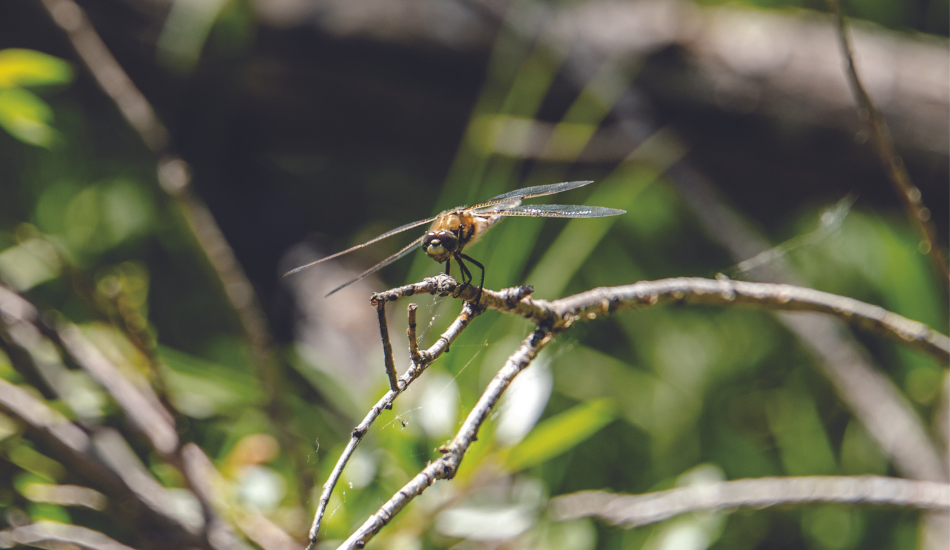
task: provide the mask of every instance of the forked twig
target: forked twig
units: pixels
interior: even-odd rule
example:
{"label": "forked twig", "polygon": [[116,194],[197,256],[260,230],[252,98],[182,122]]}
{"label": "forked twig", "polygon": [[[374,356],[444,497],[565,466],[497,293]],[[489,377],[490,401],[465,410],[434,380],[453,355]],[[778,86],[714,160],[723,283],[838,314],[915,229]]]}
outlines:
{"label": "forked twig", "polygon": [[[352,456],[363,437],[383,410],[391,409],[396,398],[415,380],[422,374],[430,364],[442,354],[464,329],[480,312],[466,303],[461,313],[431,347],[412,358],[409,368],[396,382],[393,386],[370,410],[359,425],[351,433],[351,438],[324,485],[309,535],[309,549],[315,542],[333,490],[338,482],[344,468]],[[391,345],[388,350],[387,362],[392,361]],[[386,300],[376,300],[378,309],[382,307]],[[381,329],[386,325],[383,317]]]}
{"label": "forked twig", "polygon": [[442,479],[451,479],[455,474],[468,448],[477,438],[477,432],[495,404],[518,373],[528,366],[542,348],[552,340],[554,333],[548,330],[538,329],[526,338],[518,349],[507,361],[488,386],[452,441],[439,449],[443,456],[428,465],[402,488],[341,545],[340,549],[350,549],[363,548],[368,540],[381,530],[402,508],[436,481]]}
{"label": "forked twig", "polygon": [[858,106],[859,116],[866,126],[875,152],[884,170],[895,189],[909,216],[918,230],[922,239],[920,251],[929,255],[942,277],[945,289],[950,281],[950,269],[946,257],[942,257],[936,227],[931,218],[931,211],[923,204],[921,190],[914,185],[901,157],[895,147],[885,120],[875,106],[859,77],[855,64],[851,36],[839,0],[825,0],[834,16],[842,50],[847,62],[847,76]]}
{"label": "forked twig", "polygon": [[741,507],[763,508],[780,505],[818,503],[839,503],[889,505],[934,510],[950,510],[950,484],[874,476],[808,476],[799,477],[745,479],[697,485],[638,495],[623,495],[597,491],[586,491],[554,498],[550,503],[551,514],[558,520],[568,520],[586,517],[597,517],[609,523],[627,528],[631,528],[658,522],[685,513],[700,511],[713,511]]}
{"label": "forked twig", "polygon": [[[364,523],[340,548],[360,548],[385,525],[411,500],[420,494],[437,479],[451,479],[491,408],[516,375],[527,366],[540,349],[558,334],[578,321],[590,320],[619,311],[671,302],[728,305],[741,304],[776,310],[820,312],[837,316],[856,325],[940,357],[950,357],[950,339],[924,325],[863,302],[831,294],[790,285],[745,282],[726,279],[675,278],[657,281],[648,281],[620,287],[599,288],[555,301],[535,300],[530,297],[531,287],[515,287],[498,292],[487,289],[482,290],[477,305],[466,301],[461,315],[432,348],[441,347],[440,354],[478,312],[489,309],[522,316],[536,323],[539,327],[509,359],[486,390],[452,442],[440,449],[445,455],[426,467]],[[458,283],[446,275],[438,275],[418,283],[375,294],[371,302],[378,308],[385,302],[421,293],[449,295],[465,300],[475,300],[478,290],[470,287],[460,289]],[[385,408],[390,408],[398,392],[391,390],[373,408],[357,429],[326,484],[310,535],[313,546],[330,495],[353,451],[371,424]],[[410,368],[399,382],[400,392],[436,358],[431,349],[419,354],[420,363],[412,353],[415,336],[414,307],[409,306]]]}
{"label": "forked twig", "polygon": [[[653,281],[642,281],[631,285],[598,288],[554,301],[537,300],[530,297],[531,287],[518,287],[497,291],[484,289],[479,303],[481,307],[524,317],[541,326],[557,327],[563,324],[569,325],[579,320],[589,320],[617,311],[668,303],[702,304],[731,306],[735,304],[771,310],[825,313],[838,318],[851,325],[927,353],[944,362],[950,360],[950,338],[917,321],[911,320],[877,306],[846,297],[794,285],[738,281],[722,278],[714,280],[701,278],[672,278]],[[421,282],[376,294],[374,299],[390,301],[413,294],[438,292],[443,295],[451,295],[459,285],[450,277],[439,275]],[[474,299],[477,289],[462,290],[459,298],[465,300]]]}

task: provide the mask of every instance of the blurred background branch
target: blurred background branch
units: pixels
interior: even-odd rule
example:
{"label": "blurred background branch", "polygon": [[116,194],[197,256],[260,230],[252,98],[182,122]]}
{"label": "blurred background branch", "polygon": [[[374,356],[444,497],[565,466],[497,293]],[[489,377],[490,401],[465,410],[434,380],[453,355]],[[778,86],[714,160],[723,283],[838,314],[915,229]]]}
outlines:
{"label": "blurred background branch", "polygon": [[942,510],[950,509],[950,486],[940,483],[913,481],[902,479],[867,476],[863,477],[796,477],[737,480],[715,484],[702,484],[643,495],[618,495],[601,492],[586,492],[554,498],[550,504],[557,519],[566,520],[595,516],[615,525],[631,528],[665,520],[680,514],[702,511],[713,511],[738,507],[762,508],[771,506],[825,502],[903,506]]}

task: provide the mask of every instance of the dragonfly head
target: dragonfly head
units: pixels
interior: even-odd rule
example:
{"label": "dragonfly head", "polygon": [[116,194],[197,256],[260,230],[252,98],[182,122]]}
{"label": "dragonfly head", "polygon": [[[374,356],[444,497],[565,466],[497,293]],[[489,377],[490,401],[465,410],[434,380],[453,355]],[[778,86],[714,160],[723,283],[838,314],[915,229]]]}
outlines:
{"label": "dragonfly head", "polygon": [[452,231],[443,231],[433,232],[429,231],[426,235],[423,242],[423,249],[427,254],[439,263],[443,263],[451,258],[458,248],[458,238]]}

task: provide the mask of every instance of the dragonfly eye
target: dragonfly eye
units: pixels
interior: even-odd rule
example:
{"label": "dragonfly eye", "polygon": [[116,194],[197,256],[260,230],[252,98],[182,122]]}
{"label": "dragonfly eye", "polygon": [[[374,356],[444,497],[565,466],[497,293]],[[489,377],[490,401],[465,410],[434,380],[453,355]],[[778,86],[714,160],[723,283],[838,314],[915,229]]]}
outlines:
{"label": "dragonfly eye", "polygon": [[436,234],[444,247],[450,252],[455,252],[458,247],[458,239],[454,233],[447,231],[443,231]]}
{"label": "dragonfly eye", "polygon": [[424,240],[423,246],[426,253],[431,257],[440,262],[444,262],[447,259],[455,252],[458,246],[458,239],[452,232],[444,231],[436,233],[428,233]]}

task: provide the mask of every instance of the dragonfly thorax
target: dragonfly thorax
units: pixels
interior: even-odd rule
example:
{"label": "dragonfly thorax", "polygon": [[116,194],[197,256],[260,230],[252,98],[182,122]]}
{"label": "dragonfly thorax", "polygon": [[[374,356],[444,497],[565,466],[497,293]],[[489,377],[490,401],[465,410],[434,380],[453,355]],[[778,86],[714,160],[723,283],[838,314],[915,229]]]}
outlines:
{"label": "dragonfly thorax", "polygon": [[439,263],[443,263],[450,259],[471,241],[475,230],[475,220],[471,213],[454,210],[442,213],[435,221],[425,236],[422,245],[424,250],[428,255]]}

